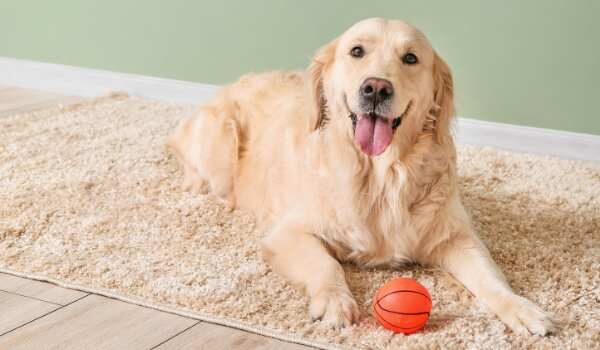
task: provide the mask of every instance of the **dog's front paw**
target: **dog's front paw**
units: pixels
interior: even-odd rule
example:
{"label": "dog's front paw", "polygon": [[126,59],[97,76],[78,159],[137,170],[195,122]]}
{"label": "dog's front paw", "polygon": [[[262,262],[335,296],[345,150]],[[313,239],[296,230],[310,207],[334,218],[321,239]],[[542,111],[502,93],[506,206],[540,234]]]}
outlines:
{"label": "dog's front paw", "polygon": [[189,191],[195,194],[201,194],[203,195],[208,193],[209,189],[207,181],[203,179],[194,172],[190,171],[186,171],[185,177],[181,186],[184,191]]}
{"label": "dog's front paw", "polygon": [[525,334],[546,335],[555,332],[556,328],[551,318],[539,307],[527,299],[517,295],[513,295],[506,299],[502,306],[497,313],[499,318],[512,329],[515,333]]}
{"label": "dog's front paw", "polygon": [[311,300],[310,305],[310,314],[313,320],[320,320],[325,324],[334,328],[338,328],[351,325],[359,320],[360,316],[360,312],[356,302],[350,291],[346,290],[328,290],[317,293]]}

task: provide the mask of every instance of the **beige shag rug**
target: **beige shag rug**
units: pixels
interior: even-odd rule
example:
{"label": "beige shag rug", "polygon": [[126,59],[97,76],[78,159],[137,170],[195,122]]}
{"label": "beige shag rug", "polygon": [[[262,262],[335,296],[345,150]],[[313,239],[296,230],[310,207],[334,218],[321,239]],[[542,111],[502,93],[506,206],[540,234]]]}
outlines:
{"label": "beige shag rug", "polygon": [[[369,349],[510,348],[599,349],[600,336],[600,165],[511,153],[484,148],[460,147],[459,156],[462,196],[484,241],[516,290],[555,315],[564,324],[558,334],[544,338],[515,335],[459,285],[440,271],[411,266],[400,270],[361,270],[347,265],[347,280],[364,314],[361,323],[338,332],[309,321],[306,298],[273,273],[261,260],[257,243],[263,233],[256,230],[250,214],[239,210],[229,213],[212,199],[180,191],[181,173],[163,143],[181,116],[191,111],[192,107],[163,104],[117,94],[74,106],[0,118],[0,270],[49,281],[275,337],[325,348]],[[378,287],[393,276],[414,277],[426,286],[434,299],[430,322],[424,332],[408,336],[392,334],[378,326],[370,313],[371,299]]]}

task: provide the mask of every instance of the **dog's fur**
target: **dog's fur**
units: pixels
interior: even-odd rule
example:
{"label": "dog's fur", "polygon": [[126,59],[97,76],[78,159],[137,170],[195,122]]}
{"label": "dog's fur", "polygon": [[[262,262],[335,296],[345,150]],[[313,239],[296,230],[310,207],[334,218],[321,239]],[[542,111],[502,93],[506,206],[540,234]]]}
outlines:
{"label": "dog's fur", "polygon": [[[411,262],[442,267],[460,281],[516,332],[542,334],[552,331],[553,323],[539,307],[513,292],[473,229],[458,195],[455,148],[449,130],[454,113],[452,76],[449,69],[421,32],[404,22],[369,18],[358,23],[338,38],[320,49],[306,72],[276,72],[244,76],[237,82],[222,89],[212,101],[202,107],[198,116],[181,122],[168,143],[185,170],[185,187],[204,193],[210,190],[232,208],[238,206],[252,209],[269,233],[263,242],[263,255],[274,271],[305,290],[311,298],[310,316],[335,326],[349,325],[359,319],[358,307],[346,283],[340,261],[351,261],[362,266],[396,265]],[[403,115],[401,124],[394,132],[392,142],[380,156],[367,156],[354,141],[354,128],[349,115],[363,112],[359,99],[359,86],[369,77],[387,79],[396,90],[388,108],[392,117]],[[406,65],[401,58],[408,52],[416,53],[419,63]],[[353,57],[348,53],[357,45],[362,45],[364,57]]]}

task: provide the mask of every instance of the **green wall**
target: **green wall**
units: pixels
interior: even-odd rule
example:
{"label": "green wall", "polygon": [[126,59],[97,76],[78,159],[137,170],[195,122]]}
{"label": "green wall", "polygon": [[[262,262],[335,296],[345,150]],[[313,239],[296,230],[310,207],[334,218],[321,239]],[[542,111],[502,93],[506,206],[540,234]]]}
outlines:
{"label": "green wall", "polygon": [[471,118],[596,134],[600,134],[600,115],[597,107],[600,101],[600,0],[505,0],[407,1],[279,0],[217,1],[153,0],[52,0],[0,0],[0,56],[5,56],[216,84],[229,82],[244,72],[305,67],[314,51],[359,19],[375,16],[405,19],[421,28],[452,67],[455,75],[459,115]]}

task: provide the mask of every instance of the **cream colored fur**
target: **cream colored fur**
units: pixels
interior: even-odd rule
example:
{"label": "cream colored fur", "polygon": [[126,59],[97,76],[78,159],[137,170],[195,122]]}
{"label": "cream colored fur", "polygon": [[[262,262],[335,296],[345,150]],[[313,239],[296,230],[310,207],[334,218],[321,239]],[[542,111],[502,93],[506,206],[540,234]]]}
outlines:
{"label": "cream colored fur", "polygon": [[[553,322],[539,307],[514,293],[475,233],[457,192],[455,149],[449,130],[454,111],[451,72],[421,32],[403,22],[380,19],[368,19],[358,23],[338,38],[320,49],[306,72],[276,72],[244,76],[237,82],[222,89],[214,99],[202,107],[197,117],[182,121],[169,143],[185,170],[185,187],[204,193],[209,190],[224,200],[232,208],[239,206],[253,210],[268,234],[263,242],[263,256],[276,272],[305,290],[311,298],[310,315],[334,326],[349,325],[360,318],[356,303],[346,283],[340,261],[351,261],[363,266],[395,266],[411,262],[442,267],[453,275],[516,332],[545,334],[553,330]],[[388,148],[379,156],[367,157],[355,143],[349,113],[358,111],[358,87],[368,76],[389,79],[395,90],[391,109],[398,116],[407,111]],[[409,51],[417,55],[420,63],[408,66],[400,58]],[[366,52],[363,58],[350,57],[349,51],[360,43]]]}

